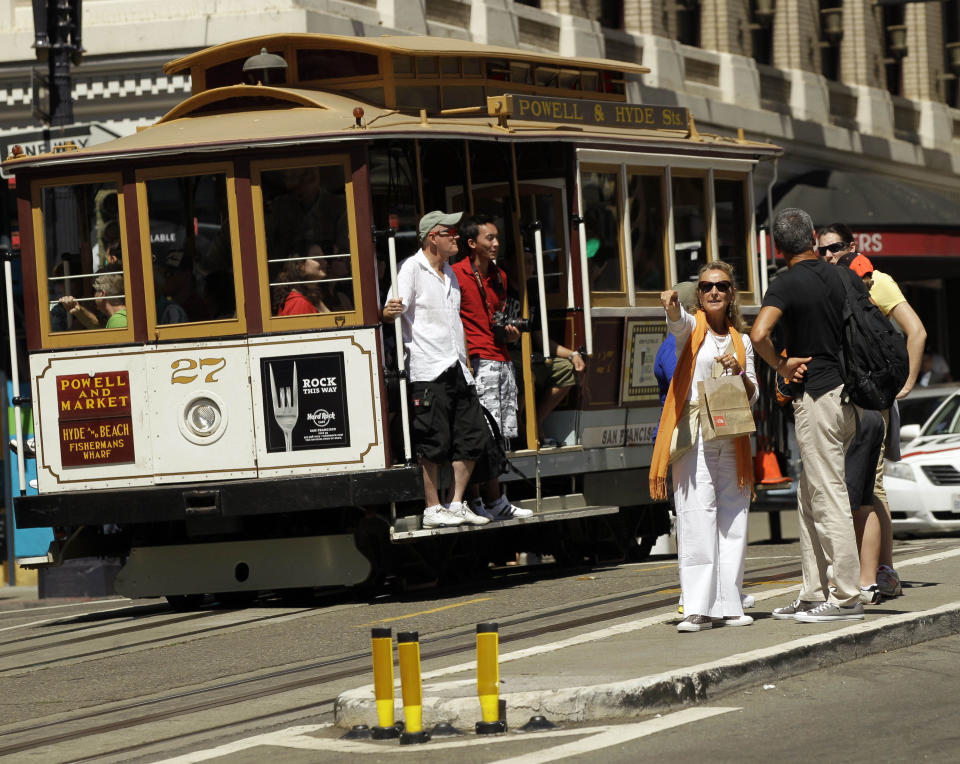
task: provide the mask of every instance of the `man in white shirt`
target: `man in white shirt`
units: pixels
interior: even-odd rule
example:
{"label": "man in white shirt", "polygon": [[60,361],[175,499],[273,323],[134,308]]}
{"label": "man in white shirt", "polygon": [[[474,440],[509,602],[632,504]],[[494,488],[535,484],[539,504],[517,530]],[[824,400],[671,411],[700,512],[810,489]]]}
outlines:
{"label": "man in white shirt", "polygon": [[[432,211],[422,217],[418,226],[422,249],[402,263],[398,273],[398,298],[386,300],[381,313],[383,321],[392,322],[401,316],[404,348],[407,354],[414,437],[417,455],[423,471],[426,506],[422,525],[427,528],[466,524],[485,525],[490,519],[474,514],[463,498],[476,461],[484,454],[489,434],[467,360],[463,327],[460,316],[460,287],[447,260],[458,251],[458,224],[463,214]],[[439,464],[450,461],[454,478],[449,503],[441,503],[438,492]]]}

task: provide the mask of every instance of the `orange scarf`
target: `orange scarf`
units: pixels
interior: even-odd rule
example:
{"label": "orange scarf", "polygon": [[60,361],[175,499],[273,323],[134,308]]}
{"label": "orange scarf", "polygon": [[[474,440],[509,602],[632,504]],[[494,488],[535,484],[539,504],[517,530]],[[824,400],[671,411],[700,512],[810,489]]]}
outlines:
{"label": "orange scarf", "polygon": [[[707,333],[707,323],[703,310],[696,313],[696,324],[682,351],[678,354],[677,365],[664,403],[649,474],[650,496],[657,501],[667,499],[666,480],[673,432],[685,405],[692,381],[696,358]],[[750,435],[736,437],[736,455],[738,486],[742,489],[753,486],[754,479],[751,455]],[[745,349],[741,335],[728,321],[727,324],[740,368],[746,368]]]}

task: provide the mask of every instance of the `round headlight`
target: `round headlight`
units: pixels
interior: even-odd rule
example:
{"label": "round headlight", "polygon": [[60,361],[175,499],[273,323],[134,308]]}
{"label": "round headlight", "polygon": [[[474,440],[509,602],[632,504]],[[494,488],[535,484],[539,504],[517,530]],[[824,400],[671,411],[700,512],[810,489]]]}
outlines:
{"label": "round headlight", "polygon": [[220,409],[216,402],[208,398],[201,398],[192,402],[187,409],[185,419],[188,428],[195,434],[201,437],[208,437],[216,432],[222,418]]}

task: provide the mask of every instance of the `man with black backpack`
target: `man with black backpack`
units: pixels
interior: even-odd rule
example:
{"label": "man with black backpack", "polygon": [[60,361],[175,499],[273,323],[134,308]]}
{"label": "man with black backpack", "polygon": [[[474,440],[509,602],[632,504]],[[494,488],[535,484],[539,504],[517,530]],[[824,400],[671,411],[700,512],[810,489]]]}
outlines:
{"label": "man with black backpack", "polygon": [[[902,399],[912,390],[920,371],[927,335],[924,325],[893,279],[888,275],[874,269],[868,258],[858,252],[855,238],[850,228],[843,223],[835,223],[820,229],[819,252],[826,261],[848,267],[859,275],[867,286],[871,299],[885,316],[896,321],[905,336],[905,346],[909,361],[908,377],[895,398]],[[898,419],[898,409],[888,407],[881,410],[887,433],[876,464],[873,492],[875,511],[868,519],[862,542],[872,553],[875,549],[879,564],[871,570],[863,569],[861,573],[861,586],[874,584],[878,594],[887,597],[896,597],[902,593],[902,587],[892,559],[893,529],[883,484],[884,460],[899,461],[899,424],[895,421],[891,427],[891,417]],[[891,355],[887,349],[880,349],[886,355]]]}
{"label": "man with black backpack", "polygon": [[[774,243],[787,262],[788,270],[771,283],[750,335],[755,349],[768,364],[791,383],[798,446],[802,462],[798,499],[803,586],[795,603],[773,610],[773,618],[815,623],[863,619],[859,580],[859,560],[844,472],[844,453],[856,431],[855,407],[844,398],[845,378],[841,354],[847,299],[844,279],[852,279],[858,289],[866,291],[852,270],[834,268],[818,258],[816,232],[807,212],[793,208],[780,211],[773,222]],[[787,358],[777,354],[769,336],[779,322],[786,337]]]}

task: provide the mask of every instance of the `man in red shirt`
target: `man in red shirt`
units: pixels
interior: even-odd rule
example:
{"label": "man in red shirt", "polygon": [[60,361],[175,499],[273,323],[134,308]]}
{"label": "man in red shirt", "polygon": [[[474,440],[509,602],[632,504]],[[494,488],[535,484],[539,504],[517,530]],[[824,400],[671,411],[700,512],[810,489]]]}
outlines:
{"label": "man in red shirt", "polygon": [[[499,232],[492,218],[480,214],[462,221],[460,228],[461,241],[466,243],[469,255],[452,266],[461,290],[461,318],[467,343],[467,349],[475,379],[477,392],[481,402],[497,423],[504,438],[517,437],[517,383],[507,344],[520,338],[519,329],[510,325],[495,328],[494,315],[502,310],[506,300],[507,278],[505,272],[497,266],[496,259],[499,249]],[[498,477],[491,477],[484,486],[483,498],[478,497],[471,501],[472,512],[495,519],[531,516],[533,511],[513,506],[501,492]]]}

